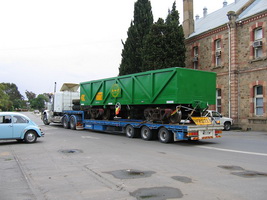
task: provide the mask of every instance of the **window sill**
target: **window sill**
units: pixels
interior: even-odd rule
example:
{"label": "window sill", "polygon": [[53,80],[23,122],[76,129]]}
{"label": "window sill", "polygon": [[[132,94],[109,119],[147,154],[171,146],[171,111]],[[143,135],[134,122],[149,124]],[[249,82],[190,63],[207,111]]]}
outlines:
{"label": "window sill", "polygon": [[213,70],[224,68],[224,66],[214,66],[210,69]]}
{"label": "window sill", "polygon": [[257,116],[259,117],[254,116],[256,117],[252,117],[248,118],[249,124],[267,124],[267,118],[262,116]]}
{"label": "window sill", "polygon": [[256,58],[254,59],[249,61],[248,63],[250,63],[250,64],[255,62],[267,60],[267,57],[258,57],[260,58]]}

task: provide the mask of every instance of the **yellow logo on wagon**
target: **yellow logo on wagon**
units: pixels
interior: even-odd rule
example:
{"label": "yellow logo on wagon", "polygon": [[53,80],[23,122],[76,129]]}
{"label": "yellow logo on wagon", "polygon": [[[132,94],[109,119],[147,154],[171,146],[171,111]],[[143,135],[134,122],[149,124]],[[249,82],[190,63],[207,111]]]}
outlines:
{"label": "yellow logo on wagon", "polygon": [[83,101],[87,101],[85,99],[85,94],[82,94],[80,98],[82,102]]}
{"label": "yellow logo on wagon", "polygon": [[119,85],[117,84],[113,84],[111,88],[111,93],[112,97],[116,98],[117,97],[121,97],[121,89]]}
{"label": "yellow logo on wagon", "polygon": [[98,101],[102,101],[103,99],[103,92],[98,92],[96,96],[96,100]]}

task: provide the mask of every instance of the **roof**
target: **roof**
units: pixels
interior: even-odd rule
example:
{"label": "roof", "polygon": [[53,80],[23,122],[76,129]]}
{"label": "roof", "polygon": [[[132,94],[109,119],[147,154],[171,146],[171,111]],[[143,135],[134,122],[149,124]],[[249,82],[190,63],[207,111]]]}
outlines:
{"label": "roof", "polygon": [[60,91],[64,91],[77,92],[79,87],[79,84],[71,83],[64,83],[61,88]]}
{"label": "roof", "polygon": [[1,116],[6,115],[15,116],[13,115],[22,116],[26,118],[28,119],[30,118],[25,115],[21,113],[17,112],[13,112],[3,111],[5,112],[0,112],[0,114]]}
{"label": "roof", "polygon": [[[195,20],[195,32],[190,35],[189,38],[198,35],[202,33],[213,29],[221,26],[229,22],[227,15],[228,11],[234,11],[236,12],[244,6],[246,6],[244,5],[250,1],[248,0],[239,0],[237,1],[209,14],[205,17],[203,17],[197,20]],[[245,9],[238,17],[237,20],[241,20],[254,15],[263,11],[267,10],[267,1],[265,0],[255,0],[252,4]]]}

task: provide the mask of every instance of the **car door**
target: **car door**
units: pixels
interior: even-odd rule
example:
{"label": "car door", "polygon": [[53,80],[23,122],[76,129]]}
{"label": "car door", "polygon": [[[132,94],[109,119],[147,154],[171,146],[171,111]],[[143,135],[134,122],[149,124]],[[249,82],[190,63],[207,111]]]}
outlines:
{"label": "car door", "polygon": [[13,137],[16,138],[21,138],[21,136],[23,133],[25,129],[28,125],[28,123],[29,123],[27,119],[22,116],[18,115],[14,115],[13,118]]}
{"label": "car door", "polygon": [[217,111],[212,111],[212,115],[213,119],[217,122],[218,121],[220,121],[220,125],[221,123],[221,117],[220,113],[216,112]]}
{"label": "car door", "polygon": [[13,138],[13,128],[12,119],[11,115],[1,115],[0,118],[0,139],[6,139]]}

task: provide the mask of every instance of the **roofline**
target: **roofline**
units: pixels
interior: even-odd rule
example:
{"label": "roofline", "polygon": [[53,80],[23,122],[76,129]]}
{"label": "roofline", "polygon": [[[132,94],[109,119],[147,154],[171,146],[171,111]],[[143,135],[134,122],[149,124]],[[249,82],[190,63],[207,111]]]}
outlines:
{"label": "roofline", "polygon": [[[211,35],[218,33],[222,31],[224,31],[228,28],[227,25],[229,23],[226,23],[213,29],[210,29],[197,35],[195,35],[191,37],[186,38],[185,41],[186,44],[191,43],[200,39],[202,39]],[[239,26],[242,25],[258,20],[262,18],[267,17],[267,9],[263,11],[250,16],[246,18],[240,19],[241,23],[238,23]]]}

